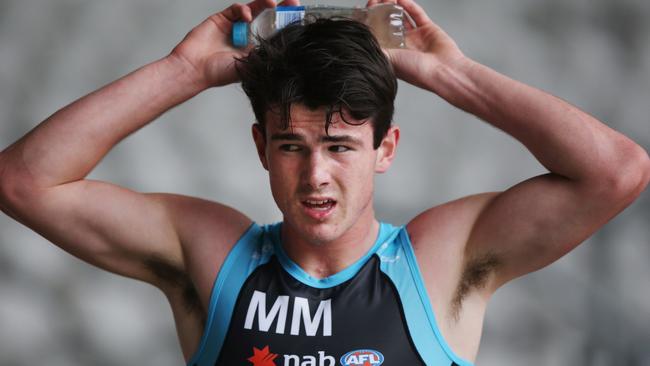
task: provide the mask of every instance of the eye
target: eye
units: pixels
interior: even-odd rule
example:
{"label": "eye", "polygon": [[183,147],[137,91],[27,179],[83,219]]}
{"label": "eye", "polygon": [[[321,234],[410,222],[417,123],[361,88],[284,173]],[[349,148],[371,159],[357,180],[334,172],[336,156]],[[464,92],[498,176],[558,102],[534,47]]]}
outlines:
{"label": "eye", "polygon": [[295,152],[300,150],[301,149],[299,145],[291,144],[283,144],[279,146],[280,150],[288,152]]}
{"label": "eye", "polygon": [[353,149],[343,145],[333,145],[329,147],[328,150],[332,152],[339,153],[345,152]]}

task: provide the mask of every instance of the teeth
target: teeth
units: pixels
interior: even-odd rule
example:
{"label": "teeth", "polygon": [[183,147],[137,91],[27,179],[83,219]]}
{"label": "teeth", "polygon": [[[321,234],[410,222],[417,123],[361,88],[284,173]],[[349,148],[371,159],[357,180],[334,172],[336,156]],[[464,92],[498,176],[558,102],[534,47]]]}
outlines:
{"label": "teeth", "polygon": [[308,200],[306,201],[308,204],[315,205],[322,205],[333,201],[330,200],[315,201],[313,200]]}

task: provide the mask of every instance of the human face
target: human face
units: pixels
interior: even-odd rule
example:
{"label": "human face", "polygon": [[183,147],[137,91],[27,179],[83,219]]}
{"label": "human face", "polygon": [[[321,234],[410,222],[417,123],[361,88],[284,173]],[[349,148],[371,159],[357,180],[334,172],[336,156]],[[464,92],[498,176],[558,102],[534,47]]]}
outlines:
{"label": "human face", "polygon": [[313,111],[300,104],[293,104],[291,110],[291,126],[287,129],[281,129],[277,115],[268,112],[265,135],[257,128],[252,129],[262,164],[268,171],[273,196],[284,217],[284,222],[302,239],[317,245],[334,241],[357,225],[371,225],[374,219],[373,196],[374,173],[386,171],[392,160],[399,133],[396,127],[392,128],[378,149],[373,149],[373,129],[370,121],[357,121],[346,114],[345,119],[358,125],[351,125],[342,121],[339,114],[332,115],[332,121],[327,134],[325,130],[325,112],[323,107]]}

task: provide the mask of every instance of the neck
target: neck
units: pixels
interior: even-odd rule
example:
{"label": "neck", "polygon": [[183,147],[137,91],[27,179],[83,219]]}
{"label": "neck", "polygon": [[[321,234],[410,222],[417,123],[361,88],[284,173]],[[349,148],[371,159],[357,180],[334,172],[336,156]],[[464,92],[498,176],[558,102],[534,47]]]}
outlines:
{"label": "neck", "polygon": [[367,217],[362,217],[349,229],[336,239],[326,243],[313,243],[301,237],[286,223],[282,225],[282,246],[289,257],[306,272],[313,277],[318,278],[328,277],[341,271],[365,255],[375,242],[379,234],[379,224],[372,211]]}

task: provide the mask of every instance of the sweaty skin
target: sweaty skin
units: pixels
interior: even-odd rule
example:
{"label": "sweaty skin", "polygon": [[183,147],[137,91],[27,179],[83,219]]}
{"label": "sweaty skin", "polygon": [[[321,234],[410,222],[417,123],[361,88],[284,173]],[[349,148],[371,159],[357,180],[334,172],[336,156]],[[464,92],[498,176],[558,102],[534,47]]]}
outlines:
{"label": "sweaty skin", "polygon": [[[650,158],[639,145],[596,119],[560,99],[509,78],[465,56],[451,38],[412,0],[397,0],[415,22],[406,31],[406,49],[384,50],[399,78],[421,88],[474,115],[520,141],[548,171],[505,190],[471,195],[431,208],[413,217],[407,227],[430,299],[443,335],[455,353],[467,360],[476,360],[486,305],[496,289],[511,280],[552,263],[577,246],[628,205],[644,190],[650,179]],[[0,207],[2,211],[73,255],[104,270],[150,283],[160,289],[171,303],[181,346],[186,360],[196,351],[203,331],[213,282],[227,254],[251,223],[251,219],[235,209],[212,201],[175,194],[137,192],[105,182],[85,178],[115,145],[168,110],[207,89],[238,82],[234,59],[249,51],[230,47],[230,30],[234,21],[250,21],[266,8],[275,6],[274,0],[256,0],[247,4],[235,4],[200,23],[166,56],[62,108],[0,153]],[[372,131],[368,123],[356,127],[335,123],[330,134],[344,138],[326,139],[322,114],[295,104],[292,109],[293,136],[269,123],[265,132],[253,127],[253,135],[263,167],[268,170],[273,195],[286,223],[282,233],[288,255],[313,277],[320,278],[337,272],[360,257],[378,235],[372,196],[373,175],[386,171],[394,158],[400,129],[392,128],[377,151],[371,148]],[[287,0],[279,5],[298,5],[298,0]]]}

